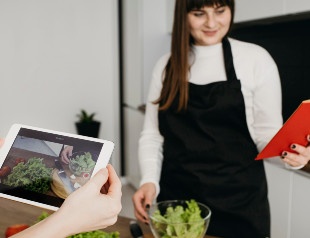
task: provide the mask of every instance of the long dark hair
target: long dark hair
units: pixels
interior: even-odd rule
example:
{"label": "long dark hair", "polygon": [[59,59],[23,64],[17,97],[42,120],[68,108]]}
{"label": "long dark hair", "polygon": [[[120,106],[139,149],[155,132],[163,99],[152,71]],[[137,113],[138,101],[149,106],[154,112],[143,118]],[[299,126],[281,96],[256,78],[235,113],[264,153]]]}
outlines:
{"label": "long dark hair", "polygon": [[188,25],[187,14],[194,9],[199,9],[205,6],[227,6],[230,8],[232,17],[231,24],[232,25],[234,14],[234,9],[235,5],[234,0],[176,0],[174,14],[174,19],[171,43],[171,55],[163,72],[163,85],[160,97],[154,102],[155,104],[159,103],[159,110],[167,110],[171,105],[175,98],[178,98],[178,106],[177,110],[180,111],[187,108],[188,98],[188,75],[190,67],[188,59],[194,43],[190,34],[190,30]]}

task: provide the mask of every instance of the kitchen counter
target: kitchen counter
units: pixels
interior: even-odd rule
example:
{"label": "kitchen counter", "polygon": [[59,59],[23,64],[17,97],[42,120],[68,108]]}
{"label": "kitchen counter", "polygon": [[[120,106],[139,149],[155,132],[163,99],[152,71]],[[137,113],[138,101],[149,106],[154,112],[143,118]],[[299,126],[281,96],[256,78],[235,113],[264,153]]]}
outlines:
{"label": "kitchen counter", "polygon": [[[5,231],[7,227],[16,224],[25,224],[32,225],[42,213],[44,211],[49,212],[47,213],[52,213],[52,211],[41,208],[34,206],[18,202],[3,198],[0,198],[0,238],[5,238]],[[104,231],[109,232],[118,231],[121,238],[132,238],[129,228],[130,221],[133,219],[124,217],[119,217],[117,222],[113,225],[104,229]],[[151,234],[151,232],[148,226],[144,224],[140,224],[144,234],[144,238],[155,238]],[[206,238],[210,238],[212,237],[206,236]]]}

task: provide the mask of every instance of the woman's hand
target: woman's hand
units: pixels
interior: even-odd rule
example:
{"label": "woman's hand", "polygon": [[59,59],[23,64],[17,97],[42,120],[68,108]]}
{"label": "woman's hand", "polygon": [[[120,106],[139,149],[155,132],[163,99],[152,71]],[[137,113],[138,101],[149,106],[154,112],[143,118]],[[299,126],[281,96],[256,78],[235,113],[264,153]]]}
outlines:
{"label": "woman's hand", "polygon": [[[111,165],[107,165],[107,169],[102,169],[91,179],[83,186],[69,196],[59,210],[60,216],[65,216],[63,218],[72,220],[66,226],[71,228],[76,233],[104,228],[113,224],[117,221],[118,215],[122,208],[121,203],[121,183],[115,171]],[[106,194],[101,193],[106,189]]]}
{"label": "woman's hand", "polygon": [[63,163],[68,164],[69,162],[69,157],[73,156],[72,155],[73,150],[73,146],[65,146],[65,147],[61,153],[61,159]]}
{"label": "woman's hand", "polygon": [[[114,224],[117,220],[118,215],[121,210],[121,183],[115,171],[111,165],[108,165],[106,169],[102,169],[83,186],[71,194],[67,198],[59,210],[55,212],[47,218],[33,226],[19,233],[11,238],[23,238],[28,237],[37,238],[41,238],[43,233],[45,238],[64,237],[83,232],[101,229]],[[106,190],[106,194],[102,192]]]}
{"label": "woman's hand", "polygon": [[[295,153],[286,151],[283,151],[282,154],[281,158],[282,158],[284,162],[293,167],[296,167],[301,168],[307,164],[309,162],[310,158],[310,146],[304,146],[296,144],[292,144],[291,147],[292,150],[297,153]],[[308,134],[307,139],[310,144],[310,135],[309,136]]]}
{"label": "woman's hand", "polygon": [[148,223],[149,221],[147,211],[155,198],[156,192],[156,188],[154,184],[152,183],[145,183],[139,188],[133,196],[132,200],[133,200],[134,207],[134,211],[136,218],[140,221],[144,223]]}

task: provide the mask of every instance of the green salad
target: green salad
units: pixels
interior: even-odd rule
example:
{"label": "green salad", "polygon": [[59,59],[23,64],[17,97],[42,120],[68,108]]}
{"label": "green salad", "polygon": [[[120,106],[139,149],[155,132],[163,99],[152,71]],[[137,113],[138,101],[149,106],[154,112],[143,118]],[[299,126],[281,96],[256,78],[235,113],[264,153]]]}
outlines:
{"label": "green salad", "polygon": [[81,233],[77,234],[67,237],[68,238],[119,238],[119,232],[110,232],[110,233],[99,230],[95,230],[95,231]]}
{"label": "green salad", "polygon": [[186,201],[187,207],[182,207],[184,206],[178,205],[175,207],[168,207],[163,215],[159,210],[154,211],[152,222],[154,227],[162,238],[192,238],[203,237],[205,230],[205,222],[201,215],[201,211],[196,201],[191,199],[190,201]]}
{"label": "green salad", "polygon": [[29,159],[26,163],[18,163],[14,168],[13,166],[12,172],[8,175],[6,179],[3,179],[2,183],[9,186],[16,187],[23,187],[24,189],[40,193],[46,193],[50,189],[50,185],[52,170],[52,168],[48,168],[43,162],[43,158],[38,158],[34,157]]}
{"label": "green salad", "polygon": [[95,163],[92,158],[92,156],[90,152],[84,152],[84,154],[78,155],[70,160],[70,167],[76,175],[80,175],[84,172],[89,172],[95,167]]}

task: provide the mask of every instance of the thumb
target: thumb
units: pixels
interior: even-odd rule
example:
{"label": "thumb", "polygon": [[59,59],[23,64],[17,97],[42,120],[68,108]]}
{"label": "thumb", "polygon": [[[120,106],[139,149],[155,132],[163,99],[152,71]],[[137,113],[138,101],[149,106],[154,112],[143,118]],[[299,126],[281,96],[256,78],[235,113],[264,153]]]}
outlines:
{"label": "thumb", "polygon": [[89,182],[93,183],[98,189],[99,190],[101,189],[103,185],[107,182],[108,178],[108,170],[106,168],[102,168],[104,169],[101,169],[91,178]]}

